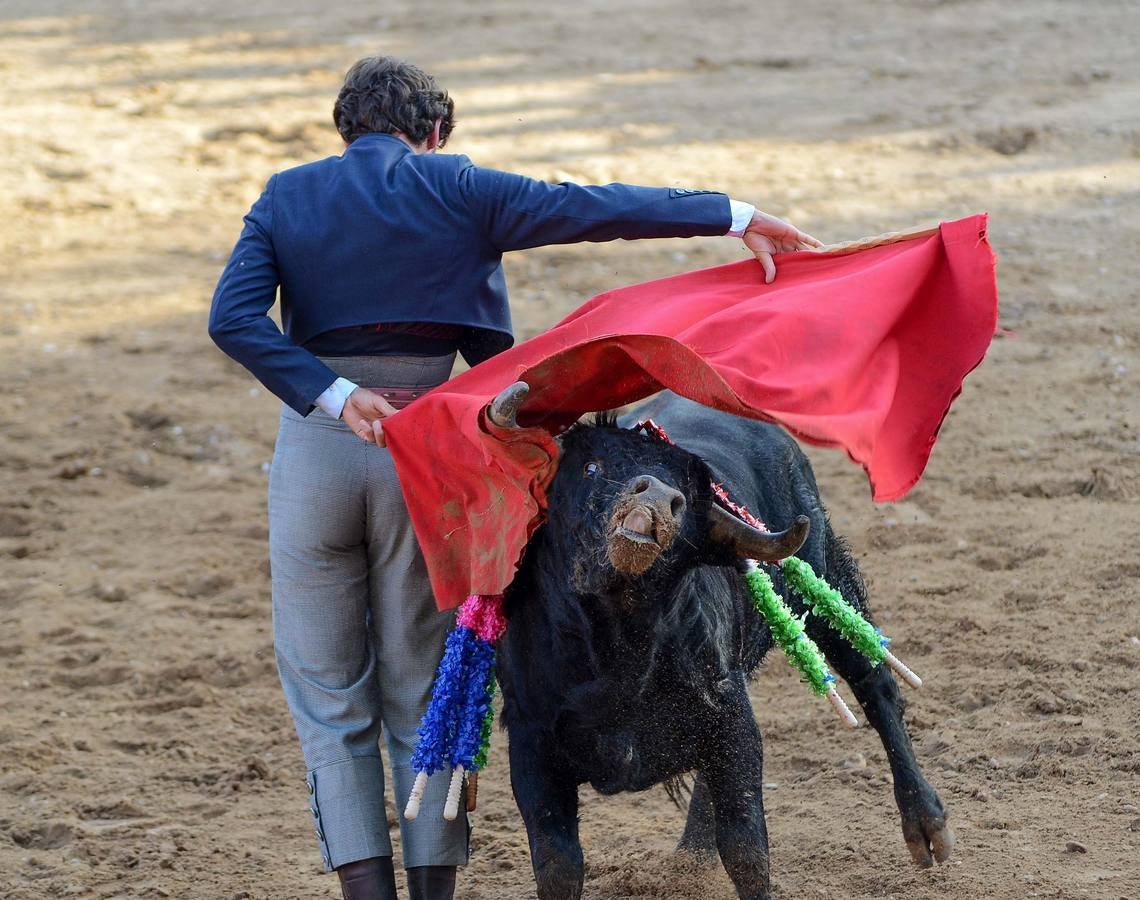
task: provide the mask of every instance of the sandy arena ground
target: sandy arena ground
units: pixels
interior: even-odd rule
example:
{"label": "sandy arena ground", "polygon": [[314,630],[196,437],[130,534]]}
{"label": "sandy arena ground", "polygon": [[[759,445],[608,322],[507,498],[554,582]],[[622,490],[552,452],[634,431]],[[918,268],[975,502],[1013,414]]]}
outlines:
{"label": "sandy arena ground", "polygon": [[[437,74],[456,96],[460,122],[451,149],[543,178],[720,187],[833,242],[988,209],[999,262],[1003,330],[949,418],[925,479],[904,503],[873,508],[863,476],[836,451],[812,451],[825,496],[869,576],[880,622],[928,685],[908,699],[919,759],[950,810],[959,845],[949,865],[915,870],[900,836],[884,754],[873,731],[845,732],[775,658],[753,689],[765,739],[773,880],[777,898],[1140,897],[1140,437],[1140,270],[1140,91],[1136,3],[997,0],[760,3],[668,0],[437,3],[6,0],[0,14],[0,366],[0,896],[13,897],[275,898],[336,896],[335,880],[319,870],[296,739],[275,676],[270,635],[264,504],[277,401],[211,346],[204,329],[210,294],[245,212],[272,171],[339,151],[329,111],[345,67],[371,52],[403,53]],[[687,871],[669,855],[683,820],[661,791],[605,800],[583,791],[588,898],[729,898],[725,876]],[[530,336],[599,290],[742,257],[736,240],[703,240],[548,249],[514,256],[508,263],[519,333]],[[499,737],[481,794],[472,861],[458,893],[469,900],[533,896],[525,836],[508,789],[504,738]]]}

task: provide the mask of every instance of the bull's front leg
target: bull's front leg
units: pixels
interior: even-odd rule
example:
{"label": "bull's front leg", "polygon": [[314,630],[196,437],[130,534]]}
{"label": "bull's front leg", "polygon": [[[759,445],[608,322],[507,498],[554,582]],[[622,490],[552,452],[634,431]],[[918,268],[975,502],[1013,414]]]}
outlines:
{"label": "bull's front leg", "polygon": [[[913,859],[919,866],[928,867],[935,861],[944,862],[950,857],[955,839],[947,822],[948,816],[937,793],[925,778],[915,758],[914,752],[903,718],[905,703],[900,695],[897,683],[885,663],[872,669],[863,657],[859,655],[859,661],[849,667],[857,670],[847,674],[845,663],[833,662],[837,670],[851,688],[886,749],[893,777],[896,802],[900,812],[903,835]],[[861,679],[858,668],[868,669]]]}
{"label": "bull's front leg", "polygon": [[711,740],[701,774],[708,787],[714,811],[716,845],[722,862],[740,897],[746,900],[767,900],[769,896],[769,851],[762,792],[762,771],[763,757],[761,737],[752,712],[742,677],[732,703],[717,719],[710,731]]}
{"label": "bull's front leg", "polygon": [[578,802],[577,785],[570,774],[553,760],[548,743],[538,732],[528,729],[510,729],[509,753],[512,790],[527,831],[538,900],[578,900],[583,892],[584,862],[578,831]]}
{"label": "bull's front leg", "polygon": [[[954,835],[947,823],[948,816],[938,795],[925,778],[918,764],[904,720],[905,705],[896,681],[885,664],[874,667],[821,617],[808,616],[807,631],[823,652],[831,665],[850,687],[872,726],[876,729],[886,751],[894,782],[894,793],[900,813],[904,838],[914,861],[924,867],[949,859],[954,843]],[[837,579],[831,583],[871,622],[862,582],[852,573],[844,577],[836,577],[849,567],[854,570],[853,561],[839,559],[840,548],[833,546],[828,554],[828,574]]]}

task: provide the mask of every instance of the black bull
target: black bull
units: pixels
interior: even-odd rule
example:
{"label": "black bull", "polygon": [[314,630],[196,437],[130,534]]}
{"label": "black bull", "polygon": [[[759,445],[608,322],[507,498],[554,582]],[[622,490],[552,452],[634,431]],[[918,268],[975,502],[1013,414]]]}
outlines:
{"label": "black bull", "polygon": [[[635,413],[661,422],[677,446],[607,421],[574,428],[563,437],[563,455],[549,495],[549,520],[534,534],[505,600],[509,626],[500,644],[499,666],[514,795],[526,825],[539,900],[581,896],[584,860],[578,834],[578,785],[588,782],[603,794],[642,790],[693,771],[697,773],[680,848],[719,857],[742,898],[768,897],[769,859],[762,793],[762,743],[747,692],[747,681],[773,644],[768,629],[751,607],[739,567],[741,555],[757,555],[757,547],[725,536],[713,506],[710,479],[723,484],[731,497],[775,528],[807,515],[810,535],[797,553],[867,616],[865,588],[856,564],[830,527],[809,463],[793,440],[777,427],[717,413],[672,395],[663,395]],[[872,667],[822,620],[809,616],[806,629],[855,696],[886,748],[905,841],[918,864],[947,859],[953,840],[942,803],[916,763],[896,682],[885,666]],[[775,574],[776,587],[799,615],[799,600]],[[804,691],[805,715],[831,715]]]}

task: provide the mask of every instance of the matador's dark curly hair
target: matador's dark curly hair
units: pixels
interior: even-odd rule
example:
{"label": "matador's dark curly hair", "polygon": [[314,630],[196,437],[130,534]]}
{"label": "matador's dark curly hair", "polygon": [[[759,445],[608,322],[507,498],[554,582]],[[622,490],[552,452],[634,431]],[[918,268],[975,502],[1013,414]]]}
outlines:
{"label": "matador's dark curly hair", "polygon": [[447,93],[439,88],[433,77],[412,64],[393,57],[379,56],[360,59],[348,71],[333,108],[333,119],[338,131],[347,144],[365,133],[404,133],[414,144],[420,144],[431,135],[436,119],[440,120],[440,147],[445,143],[454,126],[454,103]]}

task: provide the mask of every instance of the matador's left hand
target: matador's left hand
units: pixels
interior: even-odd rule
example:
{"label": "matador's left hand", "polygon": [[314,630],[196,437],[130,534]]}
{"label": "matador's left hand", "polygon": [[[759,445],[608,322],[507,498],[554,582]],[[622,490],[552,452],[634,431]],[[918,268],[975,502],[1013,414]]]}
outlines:
{"label": "matador's left hand", "polygon": [[359,438],[380,447],[386,447],[386,439],[383,431],[382,420],[397,412],[380,394],[358,386],[351,392],[344,405],[341,417]]}

